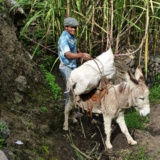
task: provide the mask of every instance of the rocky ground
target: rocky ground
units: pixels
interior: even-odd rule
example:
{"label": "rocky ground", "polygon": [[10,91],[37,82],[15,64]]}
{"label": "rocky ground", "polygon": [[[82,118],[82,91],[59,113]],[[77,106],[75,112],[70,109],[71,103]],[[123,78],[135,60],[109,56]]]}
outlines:
{"label": "rocky ground", "polygon": [[1,104],[1,121],[5,121],[8,125],[8,129],[5,134],[6,136],[6,140],[3,149],[2,149],[8,158],[8,160],[50,160],[77,160],[84,159],[107,160],[116,160],[131,159],[135,160],[142,159],[140,156],[147,159],[158,160],[160,159],[160,127],[159,123],[160,119],[160,105],[151,105],[151,113],[149,116],[150,121],[146,127],[147,130],[143,131],[130,129],[131,134],[138,142],[138,146],[128,146],[126,139],[119,129],[114,123],[112,127],[113,129],[112,137],[113,149],[112,151],[105,151],[103,141],[105,138],[103,127],[103,121],[101,116],[97,117],[92,117],[98,120],[98,124],[93,123],[93,119],[84,114],[82,118],[78,119],[78,123],[74,124],[70,123],[70,131],[66,132],[62,130],[63,122],[63,100],[59,105],[48,102],[47,110],[44,110],[35,103],[33,108],[33,104],[27,103],[27,105],[12,106],[11,110],[6,106]]}

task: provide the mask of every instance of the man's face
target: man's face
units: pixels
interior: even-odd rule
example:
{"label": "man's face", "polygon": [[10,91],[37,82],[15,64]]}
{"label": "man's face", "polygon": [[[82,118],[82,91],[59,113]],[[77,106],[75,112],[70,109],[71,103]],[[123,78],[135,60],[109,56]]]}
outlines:
{"label": "man's face", "polygon": [[74,36],[76,33],[77,26],[76,28],[76,26],[72,27],[74,26],[66,26],[65,29],[68,33]]}

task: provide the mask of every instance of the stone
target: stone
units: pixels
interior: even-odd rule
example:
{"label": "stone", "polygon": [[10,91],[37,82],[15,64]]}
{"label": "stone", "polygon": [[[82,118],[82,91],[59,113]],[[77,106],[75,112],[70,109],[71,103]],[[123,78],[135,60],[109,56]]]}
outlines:
{"label": "stone", "polygon": [[25,91],[27,87],[27,81],[25,77],[23,76],[18,76],[15,80],[15,81],[17,85],[16,85],[18,90],[22,92],[26,92]]}
{"label": "stone", "polygon": [[0,160],[8,160],[8,159],[5,154],[1,149],[0,151]]}
{"label": "stone", "polygon": [[23,94],[22,96],[19,92],[15,92],[14,95],[14,103],[17,104],[21,103],[23,99]]}

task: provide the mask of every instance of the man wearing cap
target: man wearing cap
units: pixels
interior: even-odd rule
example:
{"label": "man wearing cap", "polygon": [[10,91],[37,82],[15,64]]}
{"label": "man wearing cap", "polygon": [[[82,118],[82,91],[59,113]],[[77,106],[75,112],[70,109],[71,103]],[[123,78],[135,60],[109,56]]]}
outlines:
{"label": "man wearing cap", "polygon": [[[69,17],[64,19],[64,25],[65,29],[62,33],[58,41],[58,53],[60,61],[60,64],[59,69],[61,73],[65,83],[65,86],[67,80],[70,75],[71,71],[77,68],[78,59],[88,60],[90,59],[90,55],[86,53],[78,52],[77,53],[76,40],[75,36],[76,32],[76,29],[79,24],[77,20],[75,18]],[[68,95],[66,92],[66,103],[68,100]]]}

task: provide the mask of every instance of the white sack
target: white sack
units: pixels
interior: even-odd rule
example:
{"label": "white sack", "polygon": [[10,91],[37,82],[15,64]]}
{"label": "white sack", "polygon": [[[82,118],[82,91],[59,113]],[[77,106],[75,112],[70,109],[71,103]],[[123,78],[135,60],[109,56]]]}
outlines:
{"label": "white sack", "polygon": [[106,76],[109,79],[111,79],[115,73],[116,69],[114,65],[114,58],[113,53],[111,47],[110,49],[100,55],[94,59],[92,60],[90,60],[84,63],[79,67],[72,71],[67,83],[68,89],[73,89],[75,94],[78,95],[89,93],[90,91],[96,87],[97,87],[99,81],[102,76]]}

